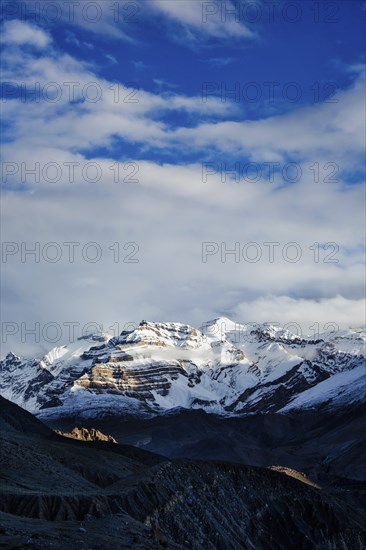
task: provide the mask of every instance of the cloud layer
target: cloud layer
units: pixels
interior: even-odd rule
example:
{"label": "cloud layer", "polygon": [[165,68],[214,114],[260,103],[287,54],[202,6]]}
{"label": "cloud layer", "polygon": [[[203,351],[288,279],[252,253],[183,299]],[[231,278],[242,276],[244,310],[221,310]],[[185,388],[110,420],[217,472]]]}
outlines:
{"label": "cloud layer", "polygon": [[[3,347],[5,351],[13,347],[33,349],[42,344],[49,348],[41,334],[40,342],[26,332],[37,324],[102,322],[105,329],[146,318],[153,320],[175,320],[199,325],[204,321],[224,313],[242,322],[298,322],[306,333],[315,322],[323,326],[332,322],[342,327],[362,324],[364,305],[364,189],[361,178],[364,148],[364,69],[359,65],[352,84],[335,95],[336,102],[305,106],[295,105],[290,113],[248,120],[237,104],[213,96],[205,103],[200,96],[175,92],[155,93],[104,77],[97,63],[84,62],[61,50],[48,32],[33,24],[15,20],[4,24],[3,80],[12,83],[2,109],[5,123],[3,151],[3,239],[5,243],[3,320],[15,324],[19,330],[8,328]],[[170,20],[194,31],[203,31],[197,9],[188,1],[181,10],[178,2],[155,2],[151,10],[159,10]],[[247,163],[277,163],[275,180],[239,181],[231,171],[236,162],[242,167]],[[250,37],[243,25],[235,24],[231,27],[205,26],[206,34]],[[295,181],[287,181],[282,167],[295,162],[302,175]],[[24,86],[34,90],[37,82],[40,101],[24,100]],[[75,256],[69,257],[72,242]],[[97,261],[90,259],[101,253]]]}

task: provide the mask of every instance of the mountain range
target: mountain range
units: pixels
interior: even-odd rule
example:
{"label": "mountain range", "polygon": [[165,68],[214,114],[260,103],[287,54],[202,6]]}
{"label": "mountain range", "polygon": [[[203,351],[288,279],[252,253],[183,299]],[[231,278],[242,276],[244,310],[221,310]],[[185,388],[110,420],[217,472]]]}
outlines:
{"label": "mountain range", "polygon": [[269,325],[241,325],[223,317],[204,324],[200,330],[185,324],[142,322],[137,326],[114,337],[106,335],[87,335],[70,344],[56,347],[41,357],[24,359],[10,352],[0,364],[1,375],[0,394],[46,421],[73,416],[81,418],[100,418],[107,415],[148,418],[184,411],[200,410],[225,417],[240,417],[248,415],[277,413],[286,414],[299,410],[333,410],[366,402],[365,331],[360,329],[323,333],[313,337],[301,337],[287,330]]}
{"label": "mountain range", "polygon": [[55,347],[41,356],[26,359],[10,352],[0,364],[0,465],[1,469],[0,506],[0,545],[5,548],[54,548],[62,539],[64,548],[159,548],[208,550],[223,549],[360,549],[365,547],[366,445],[366,387],[365,332],[359,329],[322,333],[314,337],[303,337],[273,325],[241,325],[223,317],[204,324],[200,330],[182,323],[156,323],[144,321],[118,335],[87,335],[70,344]]}

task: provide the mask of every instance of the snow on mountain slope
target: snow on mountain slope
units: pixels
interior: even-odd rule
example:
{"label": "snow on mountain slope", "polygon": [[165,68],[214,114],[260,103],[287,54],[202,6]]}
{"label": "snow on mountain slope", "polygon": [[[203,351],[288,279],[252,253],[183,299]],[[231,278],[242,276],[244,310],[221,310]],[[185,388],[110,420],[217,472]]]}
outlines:
{"label": "snow on mountain slope", "polygon": [[333,407],[351,402],[366,400],[365,392],[359,389],[366,386],[365,335],[361,330],[322,334],[318,339],[300,338],[287,330],[267,325],[240,325],[226,318],[220,318],[205,324],[202,331],[181,323],[157,323],[143,322],[133,330],[122,332],[118,337],[94,336],[83,338],[69,345],[55,348],[40,359],[22,359],[10,353],[0,364],[0,394],[43,418],[73,415],[91,417],[109,414],[150,415],[163,413],[178,408],[201,408],[209,412],[226,415],[278,412],[284,413],[291,409],[317,406],[324,402]]}
{"label": "snow on mountain slope", "polygon": [[320,382],[316,385],[306,390],[296,397],[287,405],[280,412],[287,412],[292,409],[309,408],[315,405],[326,403],[328,400],[337,399],[349,404],[355,401],[362,401],[366,402],[366,379],[365,366],[361,365],[352,369],[337,373],[327,379]]}

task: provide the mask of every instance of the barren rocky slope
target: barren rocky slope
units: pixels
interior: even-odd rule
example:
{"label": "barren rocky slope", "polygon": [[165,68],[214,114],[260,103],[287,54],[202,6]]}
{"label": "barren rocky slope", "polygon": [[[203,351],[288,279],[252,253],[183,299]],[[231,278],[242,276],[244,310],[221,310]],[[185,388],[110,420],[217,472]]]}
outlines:
{"label": "barren rocky slope", "polygon": [[[141,418],[127,419],[106,416],[99,419],[83,419],[83,426],[94,427],[113,436],[118,442],[132,445],[173,458],[178,457],[209,460],[221,460],[261,466],[269,466],[278,464],[303,471],[323,485],[352,486],[366,484],[366,408],[362,405],[330,411],[294,411],[285,415],[277,414],[261,414],[232,418],[226,418],[201,411],[180,411],[173,414],[146,419]],[[72,417],[49,422],[49,426],[67,431],[75,425],[76,419]]]}
{"label": "barren rocky slope", "polygon": [[10,402],[1,399],[0,427],[1,431],[1,488],[0,543],[2,548],[58,548],[62,540],[62,548],[157,548],[214,550],[286,548],[307,549],[361,549],[366,545],[365,519],[362,510],[353,510],[345,498],[308,485],[277,471],[221,462],[195,461],[183,459],[170,460],[132,447],[105,442],[85,442],[62,437],[49,430],[29,414]]}

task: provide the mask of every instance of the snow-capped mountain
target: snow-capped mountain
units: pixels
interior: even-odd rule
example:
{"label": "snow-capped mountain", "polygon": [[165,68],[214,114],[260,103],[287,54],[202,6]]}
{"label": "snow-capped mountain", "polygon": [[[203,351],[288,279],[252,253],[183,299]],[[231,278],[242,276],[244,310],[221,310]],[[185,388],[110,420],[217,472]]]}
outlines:
{"label": "snow-capped mountain", "polygon": [[284,413],[295,408],[324,407],[337,407],[366,400],[365,331],[349,330],[322,334],[316,339],[298,337],[287,330],[262,324],[256,327],[241,325],[225,318],[220,318],[205,324],[201,331],[185,324],[143,322],[133,330],[122,332],[118,337],[98,336],[82,338],[68,346],[56,347],[40,359],[23,359],[11,353],[0,363],[0,394],[42,418],[52,418],[75,415],[83,417],[98,417],[109,414],[144,415],[162,414],[177,408],[200,409],[221,415],[237,415],[274,412]]}

